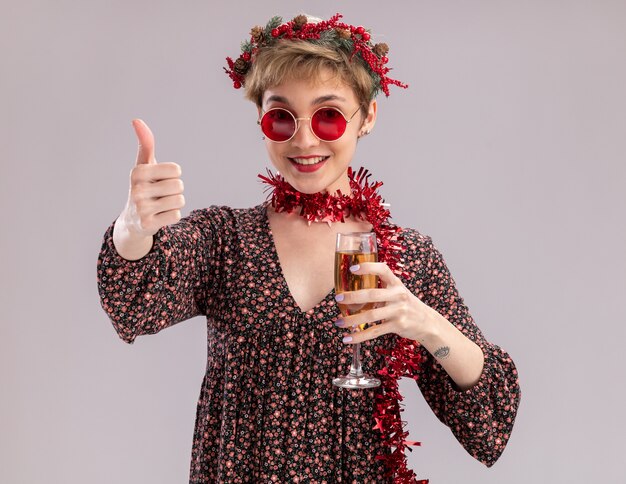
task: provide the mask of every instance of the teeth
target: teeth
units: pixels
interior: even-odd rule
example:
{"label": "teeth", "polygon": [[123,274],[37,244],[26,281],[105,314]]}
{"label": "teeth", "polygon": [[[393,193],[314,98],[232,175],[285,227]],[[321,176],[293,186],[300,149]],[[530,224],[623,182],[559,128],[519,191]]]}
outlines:
{"label": "teeth", "polygon": [[327,158],[328,157],[322,156],[324,157],[306,158],[308,159],[300,158],[289,158],[296,162],[300,164],[307,165],[315,164]]}

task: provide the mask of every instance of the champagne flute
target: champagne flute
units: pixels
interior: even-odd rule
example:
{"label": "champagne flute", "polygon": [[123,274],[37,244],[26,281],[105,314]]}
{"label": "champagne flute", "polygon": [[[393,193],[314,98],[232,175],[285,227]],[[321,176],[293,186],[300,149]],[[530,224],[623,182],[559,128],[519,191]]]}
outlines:
{"label": "champagne flute", "polygon": [[[335,289],[336,295],[345,292],[378,287],[378,276],[371,274],[360,275],[354,274],[349,270],[351,266],[365,262],[377,262],[377,253],[376,234],[372,232],[337,233],[335,256]],[[345,376],[333,379],[333,384],[340,387],[355,389],[378,387],[381,383],[379,379],[363,373],[360,356],[360,343],[354,343],[353,348],[353,355],[351,367],[349,373]],[[375,307],[375,303],[370,302],[363,304],[348,304],[338,303],[342,315],[346,316],[360,313]],[[366,323],[353,328],[353,332],[362,330],[368,327]]]}

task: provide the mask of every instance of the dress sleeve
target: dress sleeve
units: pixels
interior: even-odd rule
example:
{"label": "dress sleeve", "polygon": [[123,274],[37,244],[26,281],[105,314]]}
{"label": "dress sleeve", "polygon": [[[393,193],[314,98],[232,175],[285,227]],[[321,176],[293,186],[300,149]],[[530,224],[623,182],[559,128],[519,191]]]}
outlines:
{"label": "dress sleeve", "polygon": [[447,426],[470,455],[490,467],[499,459],[510,437],[520,400],[520,391],[517,370],[511,357],[502,349],[486,340],[470,314],[468,309],[458,291],[442,255],[429,236],[422,236],[425,244],[422,249],[423,278],[419,294],[423,302],[438,312],[481,348],[484,354],[484,367],[479,381],[469,389],[461,391],[439,363],[422,347],[424,359],[420,372],[415,376],[419,387],[425,399],[438,418]]}
{"label": "dress sleeve", "polygon": [[107,228],[97,262],[97,281],[101,304],[121,339],[130,344],[140,335],[156,333],[167,327],[199,315],[207,314],[220,276],[218,259],[221,248],[227,241],[228,231],[222,229],[222,219],[218,207],[212,206],[208,209],[194,210],[174,224],[163,227],[154,235],[153,245],[149,253],[141,259],[132,261],[125,259],[118,254],[113,242],[113,232],[114,222]]}

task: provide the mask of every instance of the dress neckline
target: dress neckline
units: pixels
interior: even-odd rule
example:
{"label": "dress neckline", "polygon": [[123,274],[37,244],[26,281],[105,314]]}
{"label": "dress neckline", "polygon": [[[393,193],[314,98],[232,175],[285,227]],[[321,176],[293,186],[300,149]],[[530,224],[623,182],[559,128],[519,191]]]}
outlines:
{"label": "dress neckline", "polygon": [[286,279],[278,253],[275,242],[274,235],[269,222],[269,218],[267,214],[267,203],[263,203],[258,206],[260,215],[268,242],[268,246],[271,252],[271,256],[276,262],[276,269],[278,273],[278,277],[286,293],[296,309],[303,315],[309,315],[314,313],[321,307],[323,303],[331,299],[334,301],[335,291],[334,287],[328,292],[324,298],[319,301],[316,305],[306,311],[302,309],[293,296]]}

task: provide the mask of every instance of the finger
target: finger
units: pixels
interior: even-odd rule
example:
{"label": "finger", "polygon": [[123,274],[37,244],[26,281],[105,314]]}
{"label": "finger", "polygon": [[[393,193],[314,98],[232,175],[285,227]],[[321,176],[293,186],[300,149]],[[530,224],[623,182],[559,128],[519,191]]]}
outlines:
{"label": "finger", "polygon": [[154,136],[150,129],[144,121],[140,119],[134,119],[132,122],[138,141],[138,149],[136,161],[136,165],[145,164],[156,164],[154,148]]}
{"label": "finger", "polygon": [[353,274],[361,275],[368,274],[378,275],[383,283],[384,288],[395,285],[402,284],[400,280],[393,272],[385,262],[364,262],[351,267],[350,269]]}
{"label": "finger", "polygon": [[177,223],[182,217],[181,211],[178,209],[174,209],[154,215],[154,222],[157,227],[161,227],[172,224]]}
{"label": "finger", "polygon": [[348,291],[336,295],[336,300],[339,304],[346,305],[364,304],[370,302],[390,302],[398,299],[401,292],[403,292],[403,287],[388,287],[386,288],[380,288],[362,289],[354,291]]}
{"label": "finger", "polygon": [[132,169],[130,175],[132,184],[136,184],[146,182],[157,182],[162,180],[180,178],[182,174],[182,169],[177,163],[171,162],[165,162],[152,165],[147,164],[139,165]]}
{"label": "finger", "polygon": [[355,327],[367,323],[374,323],[374,322],[392,318],[397,310],[393,305],[387,305],[369,310],[356,314],[339,318],[335,324],[337,327],[348,328]]}
{"label": "finger", "polygon": [[395,324],[392,322],[382,322],[362,331],[357,331],[344,335],[343,342],[349,344],[361,343],[382,336],[382,335],[394,332],[395,328]]}
{"label": "finger", "polygon": [[174,195],[182,194],[184,191],[183,181],[179,178],[170,178],[164,179],[146,185],[144,192],[145,196],[149,198],[159,198]]}
{"label": "finger", "polygon": [[176,195],[168,196],[160,198],[154,202],[154,212],[158,214],[164,212],[176,209],[180,209],[185,206],[185,202],[184,195],[180,194]]}

